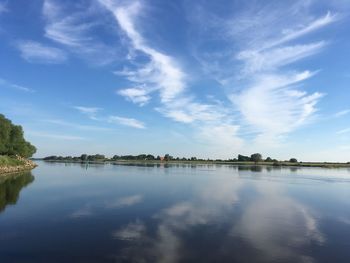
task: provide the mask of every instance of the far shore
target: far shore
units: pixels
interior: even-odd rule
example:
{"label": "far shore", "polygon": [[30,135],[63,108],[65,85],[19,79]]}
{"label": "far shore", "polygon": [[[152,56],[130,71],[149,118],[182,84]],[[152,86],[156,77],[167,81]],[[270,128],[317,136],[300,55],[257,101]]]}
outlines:
{"label": "far shore", "polygon": [[34,158],[31,160],[41,160],[46,162],[69,163],[94,164],[122,164],[120,165],[127,164],[155,164],[164,164],[162,165],[171,164],[182,164],[201,165],[205,164],[207,165],[211,164],[220,165],[228,165],[251,166],[262,166],[285,167],[308,167],[331,168],[350,168],[350,163],[344,163],[322,162],[296,162],[298,163],[280,161],[278,162],[254,162],[248,161],[244,162],[234,161],[201,161],[203,160],[197,161],[171,160],[167,161],[153,160],[100,160],[85,161],[67,160],[44,160],[41,158]]}

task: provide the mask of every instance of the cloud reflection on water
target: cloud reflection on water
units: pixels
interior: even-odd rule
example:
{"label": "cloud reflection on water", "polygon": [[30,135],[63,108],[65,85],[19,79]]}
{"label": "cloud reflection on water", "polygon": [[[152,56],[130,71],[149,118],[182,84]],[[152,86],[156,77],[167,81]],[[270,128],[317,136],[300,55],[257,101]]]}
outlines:
{"label": "cloud reflection on water", "polygon": [[[198,190],[191,199],[181,201],[163,209],[154,215],[152,220],[156,221],[156,228],[152,232],[147,223],[139,221],[127,225],[114,232],[114,237],[123,240],[128,239],[128,249],[124,251],[124,258],[132,258],[134,262],[140,262],[147,261],[171,263],[189,259],[190,255],[201,251],[191,251],[187,238],[195,231],[201,230],[203,235],[210,235],[218,244],[220,250],[212,253],[218,253],[217,258],[227,254],[232,260],[241,257],[240,252],[232,250],[232,245],[242,242],[252,251],[256,251],[250,257],[259,262],[270,262],[275,260],[303,262],[313,262],[313,258],[309,254],[307,249],[311,244],[322,245],[327,241],[319,228],[317,220],[309,208],[288,196],[286,191],[280,183],[266,182],[257,184],[253,183],[243,183],[239,180],[225,177],[212,179],[203,187]],[[248,187],[251,194],[248,202],[240,206],[241,202],[246,202],[244,193]],[[208,241],[198,240],[199,243]],[[226,232],[220,231],[226,228]],[[208,247],[206,243],[203,247]]]}
{"label": "cloud reflection on water", "polygon": [[265,184],[256,188],[260,195],[245,209],[239,221],[233,225],[232,231],[232,235],[242,237],[260,251],[267,262],[272,259],[287,260],[293,259],[297,262],[313,262],[312,258],[307,255],[307,250],[303,249],[314,242],[321,246],[326,241],[324,236],[318,228],[317,220],[306,206],[299,203],[286,195],[278,184]]}
{"label": "cloud reflection on water", "polygon": [[131,195],[129,196],[119,197],[116,199],[112,199],[107,201],[101,202],[92,203],[88,203],[83,206],[72,213],[71,213],[70,217],[75,218],[79,218],[83,217],[92,216],[96,214],[98,209],[102,207],[104,209],[119,209],[135,205],[142,202],[143,200],[143,196],[141,195]]}

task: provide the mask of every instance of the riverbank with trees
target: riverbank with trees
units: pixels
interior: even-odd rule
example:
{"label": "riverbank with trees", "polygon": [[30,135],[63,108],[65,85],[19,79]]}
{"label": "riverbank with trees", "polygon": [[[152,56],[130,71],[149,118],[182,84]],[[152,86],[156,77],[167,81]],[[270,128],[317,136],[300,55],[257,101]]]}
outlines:
{"label": "riverbank with trees", "polygon": [[36,148],[29,142],[24,139],[24,133],[22,127],[14,124],[8,119],[4,115],[0,114],[0,174],[12,173],[22,171],[33,169],[37,166],[34,162],[28,159],[30,157],[36,152]]}
{"label": "riverbank with trees", "polygon": [[345,167],[350,168],[350,163],[315,162],[303,162],[299,161],[295,158],[291,158],[288,160],[281,160],[273,159],[270,157],[265,158],[259,153],[255,153],[249,156],[238,154],[237,157],[230,159],[203,159],[195,157],[174,157],[169,154],[155,156],[151,154],[127,155],[115,155],[112,157],[107,157],[102,154],[95,154],[93,155],[83,154],[79,156],[50,156],[38,159],[50,162],[76,163],[113,164],[123,164],[127,165],[138,164],[192,164],[212,164],[235,165],[258,166],[270,166],[281,167],[285,166],[300,167],[312,167],[335,168]]}

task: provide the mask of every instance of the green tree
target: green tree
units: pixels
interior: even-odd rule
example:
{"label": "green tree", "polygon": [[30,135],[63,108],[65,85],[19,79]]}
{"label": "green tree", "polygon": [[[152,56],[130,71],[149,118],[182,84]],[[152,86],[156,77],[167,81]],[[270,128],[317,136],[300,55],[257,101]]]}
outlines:
{"label": "green tree", "polygon": [[165,161],[169,161],[173,159],[173,157],[168,154],[165,154],[164,159]]}
{"label": "green tree", "polygon": [[251,155],[250,160],[256,163],[262,161],[262,155],[259,153],[255,153]]}
{"label": "green tree", "polygon": [[0,155],[18,155],[27,158],[32,156],[36,152],[36,148],[31,144],[24,139],[24,135],[23,130],[21,126],[12,124],[12,122],[3,116],[5,115],[0,114]]}
{"label": "green tree", "polygon": [[299,161],[295,158],[292,158],[288,161],[292,163],[297,163]]}
{"label": "green tree", "polygon": [[243,156],[245,155],[238,154],[238,158],[237,158],[239,162],[243,162],[250,161],[250,158],[247,156]]}

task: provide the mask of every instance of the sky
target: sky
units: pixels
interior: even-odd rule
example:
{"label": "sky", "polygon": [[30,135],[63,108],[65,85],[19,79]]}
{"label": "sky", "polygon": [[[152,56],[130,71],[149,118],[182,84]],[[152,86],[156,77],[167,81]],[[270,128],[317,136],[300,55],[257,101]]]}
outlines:
{"label": "sky", "polygon": [[350,2],[346,0],[254,0],[250,1],[236,0],[180,0],[176,1],[166,0],[76,0],[0,0],[0,112],[15,123],[23,126],[26,139],[37,147],[36,157],[56,155],[104,154],[108,156],[147,153],[158,155],[170,154],[178,157],[223,158],[235,158],[239,153],[249,155],[256,152],[282,160],[293,157],[305,161],[350,161]]}

